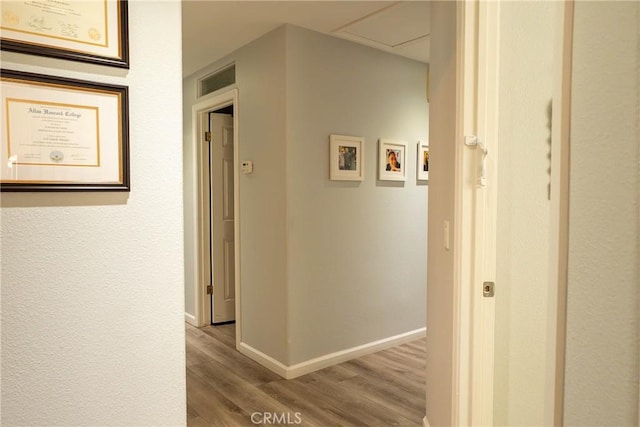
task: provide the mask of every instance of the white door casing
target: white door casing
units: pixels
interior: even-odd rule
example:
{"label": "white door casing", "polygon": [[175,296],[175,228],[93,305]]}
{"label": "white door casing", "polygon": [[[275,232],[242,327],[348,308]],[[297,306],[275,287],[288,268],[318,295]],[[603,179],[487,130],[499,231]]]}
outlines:
{"label": "white door casing", "polygon": [[[486,165],[482,165],[482,146],[475,146],[475,164],[479,175],[485,175],[482,182],[477,181],[473,204],[475,219],[475,258],[471,293],[473,325],[472,354],[472,392],[470,425],[493,426],[494,384],[495,313],[496,297],[487,297],[483,294],[485,283],[492,283],[496,282],[497,228],[497,219],[499,215],[497,205],[498,183],[498,156],[499,134],[498,130],[499,54],[500,2],[478,2],[477,77],[476,98],[477,105],[475,121],[476,133],[486,146]],[[495,283],[495,293],[505,284]]]}
{"label": "white door casing", "polygon": [[[474,135],[485,144],[488,150],[485,172],[485,186],[478,185],[481,168],[481,152],[479,148],[463,147],[462,141],[456,141],[456,206],[454,220],[455,275],[458,294],[455,303],[454,317],[457,348],[453,351],[457,361],[453,380],[456,386],[456,393],[453,397],[452,425],[491,426],[494,422],[493,416],[494,400],[495,299],[483,297],[482,282],[496,282],[497,222],[500,216],[497,206],[499,124],[500,2],[464,2],[458,3],[458,36],[459,40],[458,91],[459,100],[457,125],[460,136]],[[568,116],[570,93],[571,32],[572,2],[567,2],[559,19],[558,28],[563,40],[559,48],[558,63],[554,77],[558,81],[554,94],[552,199],[555,206],[552,221],[556,227],[551,229],[552,247],[550,265],[556,266],[548,285],[552,310],[548,327],[547,385],[548,398],[544,414],[550,425],[562,425],[564,340],[564,322],[566,298],[566,261],[563,257],[566,246],[566,190],[568,178]],[[495,293],[499,297],[501,287],[509,284],[495,283]]]}
{"label": "white door casing", "polygon": [[[483,296],[484,282],[495,283],[496,271],[496,241],[498,154],[498,102],[499,24],[500,6],[498,2],[460,2],[459,10],[462,33],[460,89],[461,115],[459,119],[460,140],[456,142],[456,187],[458,204],[455,215],[456,243],[457,249],[455,261],[458,265],[459,294],[457,315],[458,329],[458,399],[454,407],[455,425],[493,425],[494,336],[495,332],[495,298]],[[494,292],[499,293],[500,284],[496,282]]]}
{"label": "white door casing", "polygon": [[239,201],[239,170],[236,164],[240,147],[239,138],[239,94],[237,88],[232,87],[208,95],[192,107],[192,127],[193,143],[196,148],[193,155],[192,162],[196,165],[194,174],[192,178],[194,182],[194,198],[198,206],[193,212],[193,217],[195,241],[193,250],[195,254],[193,267],[197,274],[197,280],[195,284],[196,306],[196,316],[195,323],[199,326],[204,326],[210,324],[211,314],[211,297],[205,292],[211,274],[208,270],[210,256],[209,251],[210,215],[205,212],[205,205],[209,205],[208,171],[205,167],[204,162],[208,163],[208,150],[205,150],[205,133],[209,128],[209,113],[231,105],[234,106],[233,124],[234,130],[234,183],[234,223],[235,297],[236,349],[242,340],[241,283],[241,274],[240,245],[241,232],[240,221],[241,209]]}
{"label": "white door casing", "polygon": [[235,320],[235,306],[234,211],[234,136],[233,119],[231,115],[224,114],[210,113],[209,172],[210,204],[211,222],[210,230],[211,254],[211,285],[213,286],[212,323],[226,322]]}
{"label": "white door casing", "polygon": [[[493,418],[492,391],[493,300],[482,296],[483,281],[494,281],[495,267],[495,232],[492,228],[495,216],[494,192],[497,169],[494,132],[496,89],[492,74],[496,69],[495,57],[479,58],[495,47],[490,27],[497,9],[483,2],[435,2],[432,7],[432,64],[430,119],[430,140],[433,145],[434,166],[429,195],[443,198],[442,202],[429,205],[427,328],[427,411],[424,424],[460,426],[478,424],[491,424]],[[479,185],[483,153],[478,141],[488,148],[484,186]],[[449,246],[449,220],[453,229],[452,242]],[[480,66],[488,67],[481,74]]]}
{"label": "white door casing", "polygon": [[[442,363],[449,358],[453,360],[451,384],[427,383],[427,409],[432,409],[433,413],[427,413],[423,423],[429,426],[429,417],[437,425],[493,425],[493,368],[495,305],[494,298],[483,296],[483,282],[495,282],[496,265],[497,169],[498,66],[499,4],[488,2],[457,2],[453,8],[445,2],[438,4],[439,18],[455,22],[456,28],[452,31],[440,25],[436,36],[449,38],[455,33],[456,55],[446,56],[442,48],[451,42],[434,38],[432,43],[440,43],[436,65],[441,69],[438,75],[441,79],[446,77],[442,70],[451,69],[451,60],[455,59],[455,86],[444,81],[436,82],[442,86],[431,88],[439,92],[438,101],[429,108],[434,114],[439,106],[451,111],[454,101],[455,129],[438,129],[431,139],[434,144],[449,145],[453,148],[434,150],[434,155],[452,152],[453,156],[445,158],[451,163],[439,165],[444,169],[453,168],[453,175],[442,173],[434,177],[434,186],[447,187],[446,183],[435,183],[436,178],[453,179],[454,203],[452,213],[453,234],[452,255],[452,289],[450,293],[442,291],[433,292],[434,299],[427,298],[427,313],[433,313],[428,317],[427,332],[429,351],[427,363]],[[439,247],[438,233],[430,228],[429,239],[430,247]],[[452,347],[448,348],[449,339],[443,339],[448,324],[452,325]],[[433,279],[447,280],[448,272],[431,274]],[[450,310],[445,308],[450,302],[433,300],[444,296],[452,298]],[[449,414],[438,408],[451,401]],[[452,394],[446,398],[438,397],[443,389]],[[440,225],[429,217],[430,227]],[[441,209],[437,212],[441,217],[445,210]],[[447,381],[446,377],[440,377],[437,381]],[[430,265],[430,272],[439,267]],[[497,293],[501,284],[496,284]]]}
{"label": "white door casing", "polygon": [[551,169],[550,198],[551,206],[550,234],[548,307],[549,319],[547,329],[547,357],[545,417],[545,423],[549,425],[562,425],[564,408],[564,387],[568,273],[569,191],[570,153],[571,85],[572,69],[574,1],[567,1],[558,5],[557,24],[559,40],[556,44],[552,120]]}

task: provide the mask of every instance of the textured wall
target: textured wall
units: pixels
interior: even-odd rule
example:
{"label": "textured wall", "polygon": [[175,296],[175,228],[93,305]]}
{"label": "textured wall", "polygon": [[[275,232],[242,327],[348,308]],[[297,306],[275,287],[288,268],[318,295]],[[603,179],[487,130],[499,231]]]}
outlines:
{"label": "textured wall", "polygon": [[2,425],[137,425],[183,425],[185,421],[185,382],[182,217],[182,182],[181,153],[181,41],[180,3],[174,2],[129,2],[131,68],[128,72],[55,60],[2,53],[3,67],[127,85],[130,90],[131,193],[52,193],[2,194],[1,230],[2,402]]}
{"label": "textured wall", "polygon": [[552,2],[503,2],[500,6],[500,48],[498,208],[497,237],[497,277],[496,308],[494,420],[496,425],[544,425],[548,296],[546,284],[549,276],[549,240],[550,202],[546,194],[549,181],[550,121],[548,108],[552,98],[556,4]]}
{"label": "textured wall", "polygon": [[639,87],[640,47],[640,2],[576,2],[575,15],[571,118],[571,159],[569,265],[565,401],[565,426],[601,425],[638,426],[638,282],[638,212],[640,91]]}
{"label": "textured wall", "polygon": [[[288,135],[287,162],[288,266],[290,349],[291,364],[425,327],[427,185],[416,180],[417,140],[426,141],[428,136],[428,103],[426,97],[427,65],[332,37],[291,26],[287,28],[287,83]],[[364,182],[329,181],[329,136],[333,133],[365,137]],[[381,136],[408,142],[406,165],[409,177],[404,184],[377,181],[378,140]]]}

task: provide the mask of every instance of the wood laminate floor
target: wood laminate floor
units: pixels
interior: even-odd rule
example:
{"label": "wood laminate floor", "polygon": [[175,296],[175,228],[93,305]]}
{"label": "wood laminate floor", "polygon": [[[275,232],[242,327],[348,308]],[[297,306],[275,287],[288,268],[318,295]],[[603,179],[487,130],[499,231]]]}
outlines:
{"label": "wood laminate floor", "polygon": [[285,380],[235,350],[235,324],[200,328],[186,325],[187,357],[187,425],[191,427],[212,426],[294,425],[332,427],[336,426],[421,426],[425,411],[425,342],[424,338],[327,368],[290,380]]}
{"label": "wood laminate floor", "polygon": [[235,324],[198,328],[186,325],[187,403],[188,427],[211,426],[296,425],[329,427],[340,426],[421,426],[425,411],[425,338],[420,339],[302,376],[291,380],[285,380],[235,350]]}

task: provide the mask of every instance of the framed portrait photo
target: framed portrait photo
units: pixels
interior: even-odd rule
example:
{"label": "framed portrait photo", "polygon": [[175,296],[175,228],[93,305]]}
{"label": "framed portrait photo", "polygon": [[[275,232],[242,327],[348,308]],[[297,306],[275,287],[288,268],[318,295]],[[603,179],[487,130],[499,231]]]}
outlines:
{"label": "framed portrait photo", "polygon": [[129,154],[128,91],[127,87],[1,69],[0,80],[2,131],[0,153],[0,191],[94,191],[98,190],[129,191]]}
{"label": "framed portrait photo", "polygon": [[355,181],[362,181],[364,177],[364,138],[351,136],[337,135],[330,135],[330,180]]}
{"label": "framed portrait photo", "polygon": [[403,141],[392,140],[388,139],[379,139],[379,147],[378,160],[379,158],[378,172],[379,180],[396,181],[406,181],[407,175],[407,143]]}
{"label": "framed portrait photo", "polygon": [[3,0],[0,31],[1,49],[21,53],[79,61],[129,69],[128,26],[128,0],[68,0],[62,1],[54,0],[23,1],[19,0]]}
{"label": "framed portrait photo", "polygon": [[429,180],[429,146],[427,142],[419,141],[417,145],[417,180]]}

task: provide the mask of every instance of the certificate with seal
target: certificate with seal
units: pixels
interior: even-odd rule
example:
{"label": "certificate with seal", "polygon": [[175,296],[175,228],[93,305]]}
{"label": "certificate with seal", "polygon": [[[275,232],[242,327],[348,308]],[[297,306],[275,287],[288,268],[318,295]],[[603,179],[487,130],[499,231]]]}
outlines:
{"label": "certificate with seal", "polygon": [[128,91],[126,87],[5,70],[1,70],[1,96],[0,115],[3,121],[2,145],[0,155],[0,187],[2,191],[74,190],[129,190],[128,141]]}
{"label": "certificate with seal", "polygon": [[0,33],[3,50],[89,62],[125,68],[129,68],[128,49],[128,4],[126,0],[3,0],[0,21]]}

